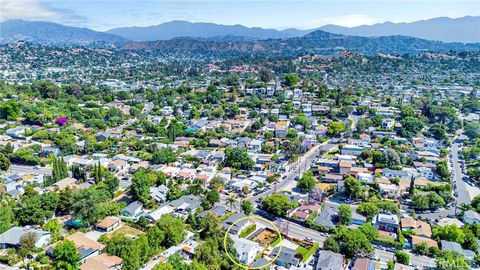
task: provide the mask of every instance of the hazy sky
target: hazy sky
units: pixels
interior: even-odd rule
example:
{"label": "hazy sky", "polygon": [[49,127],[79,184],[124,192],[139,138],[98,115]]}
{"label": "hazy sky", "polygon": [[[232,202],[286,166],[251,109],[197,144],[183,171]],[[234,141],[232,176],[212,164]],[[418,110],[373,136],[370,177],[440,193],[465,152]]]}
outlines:
{"label": "hazy sky", "polygon": [[154,25],[174,20],[185,20],[195,22],[210,22],[222,24],[240,24],[248,26],[283,29],[292,27],[304,29],[317,27],[327,24],[335,24],[345,26],[353,26],[378,23],[387,21],[398,22],[407,22],[443,16],[454,17],[460,17],[468,15],[476,16],[480,15],[480,0],[373,0],[368,1],[356,0],[266,0],[259,1],[249,0],[153,0],[149,1],[137,0],[104,0],[100,1],[84,0],[0,0],[0,20],[19,19],[52,21],[74,26],[88,27],[97,30],[107,30],[115,27],[128,26],[143,26]]}

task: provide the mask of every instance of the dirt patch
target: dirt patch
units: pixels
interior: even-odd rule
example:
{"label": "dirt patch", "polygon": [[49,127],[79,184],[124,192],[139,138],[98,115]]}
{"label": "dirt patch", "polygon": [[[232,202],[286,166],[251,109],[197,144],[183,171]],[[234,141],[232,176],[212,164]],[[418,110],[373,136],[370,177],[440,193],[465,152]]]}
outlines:
{"label": "dirt patch", "polygon": [[268,246],[278,238],[278,236],[277,232],[268,228],[264,228],[264,229],[260,231],[255,233],[252,238],[251,240],[252,240],[262,245],[263,246]]}

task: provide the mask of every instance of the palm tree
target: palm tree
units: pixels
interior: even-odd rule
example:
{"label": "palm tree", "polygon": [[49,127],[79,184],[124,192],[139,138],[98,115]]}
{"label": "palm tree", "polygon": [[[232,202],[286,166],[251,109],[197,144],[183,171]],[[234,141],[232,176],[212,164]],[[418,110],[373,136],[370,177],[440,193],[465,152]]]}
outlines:
{"label": "palm tree", "polygon": [[231,212],[233,208],[236,208],[235,202],[236,204],[236,198],[234,196],[230,196],[228,199],[228,203],[230,206],[230,210]]}

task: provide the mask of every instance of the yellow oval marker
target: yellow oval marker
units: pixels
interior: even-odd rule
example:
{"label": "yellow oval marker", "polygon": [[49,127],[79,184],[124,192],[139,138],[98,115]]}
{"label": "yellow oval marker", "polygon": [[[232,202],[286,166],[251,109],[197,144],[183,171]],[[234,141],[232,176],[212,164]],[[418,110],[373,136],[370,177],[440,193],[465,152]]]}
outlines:
{"label": "yellow oval marker", "polygon": [[[224,249],[228,258],[236,265],[246,269],[262,269],[270,265],[276,260],[277,260],[279,256],[282,249],[281,242],[282,244],[283,239],[280,231],[278,227],[271,221],[264,218],[260,216],[254,215],[250,216],[247,216],[239,219],[232,223],[228,228],[225,234],[223,243]],[[246,219],[256,219],[260,219],[270,224],[274,229],[277,233],[280,239],[280,242],[276,245],[280,245],[278,251],[276,255],[272,260],[265,264],[257,267],[252,267],[237,261],[236,259],[232,257],[227,248],[227,241],[229,233],[229,232],[234,225],[239,222]]]}

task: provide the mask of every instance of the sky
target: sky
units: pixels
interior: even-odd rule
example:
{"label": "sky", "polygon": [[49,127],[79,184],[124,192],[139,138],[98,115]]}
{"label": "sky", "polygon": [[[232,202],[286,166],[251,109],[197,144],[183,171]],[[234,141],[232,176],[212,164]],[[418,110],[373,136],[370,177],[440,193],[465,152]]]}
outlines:
{"label": "sky", "polygon": [[102,0],[98,1],[88,0],[0,0],[0,21],[15,19],[35,20],[56,22],[72,26],[85,27],[100,31],[103,31],[118,27],[133,26],[148,26],[176,20],[183,20],[193,22],[209,22],[228,25],[241,24],[250,27],[257,27],[281,29],[291,28],[306,29],[314,28],[327,24],[333,24],[350,27],[361,25],[367,25],[389,21],[394,22],[408,22],[444,16],[455,18],[469,15],[474,16],[480,16],[480,0],[318,0],[180,0]]}

